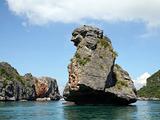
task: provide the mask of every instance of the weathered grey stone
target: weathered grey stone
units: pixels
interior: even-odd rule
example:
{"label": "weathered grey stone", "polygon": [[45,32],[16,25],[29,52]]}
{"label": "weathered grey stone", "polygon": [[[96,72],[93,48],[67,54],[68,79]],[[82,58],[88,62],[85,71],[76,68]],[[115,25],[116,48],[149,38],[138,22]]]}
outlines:
{"label": "weathered grey stone", "polygon": [[114,65],[113,77],[116,81],[115,85],[111,87],[105,89],[105,92],[109,92],[114,94],[119,98],[123,99],[126,103],[129,103],[136,102],[137,98],[136,93],[137,95],[136,90],[136,89],[133,82],[130,77],[129,74],[118,65],[116,65],[118,64]]}
{"label": "weathered grey stone", "polygon": [[85,27],[81,27],[79,28],[74,30],[72,34],[72,37],[71,41],[73,41],[75,46],[79,46],[78,45],[84,38],[87,39],[83,42],[86,42],[86,46],[90,48],[94,49],[95,46],[97,41],[97,38],[103,38],[103,31],[97,28],[90,26],[83,26]]}
{"label": "weathered grey stone", "polygon": [[103,36],[103,31],[97,28],[90,26],[82,26],[82,27],[75,29],[72,34],[72,38],[71,41],[73,41],[75,46],[77,47],[77,50],[68,67],[69,75],[69,81],[66,86],[63,93],[64,99],[68,101],[72,101],[78,103],[115,103],[128,104],[136,101],[136,91],[133,83],[127,72],[123,70],[120,66],[114,64],[117,54],[113,49],[111,42],[106,36]]}

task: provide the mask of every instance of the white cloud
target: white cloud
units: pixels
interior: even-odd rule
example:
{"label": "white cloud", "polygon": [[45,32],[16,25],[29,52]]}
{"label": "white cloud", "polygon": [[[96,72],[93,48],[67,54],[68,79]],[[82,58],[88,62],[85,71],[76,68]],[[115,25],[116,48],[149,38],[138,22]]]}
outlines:
{"label": "white cloud", "polygon": [[159,27],[160,25],[160,17],[159,13],[160,9],[160,0],[6,0],[8,4],[10,10],[13,11],[16,15],[25,17],[31,25],[32,24],[41,25],[53,22],[72,23],[84,21],[87,19],[98,20],[103,20],[108,22],[127,21],[131,21],[144,22],[147,26],[148,27]]}
{"label": "white cloud", "polygon": [[138,89],[139,89],[147,84],[146,83],[147,78],[151,76],[148,72],[146,72],[141,75],[135,80],[133,80],[134,82],[135,87]]}
{"label": "white cloud", "polygon": [[[155,28],[151,28],[149,29],[145,32],[139,36],[137,36],[142,40],[146,39],[145,40],[147,39],[145,38],[152,38],[152,40],[154,36],[155,37],[159,36],[160,30],[160,29]],[[142,38],[143,39],[141,39],[141,38]]]}

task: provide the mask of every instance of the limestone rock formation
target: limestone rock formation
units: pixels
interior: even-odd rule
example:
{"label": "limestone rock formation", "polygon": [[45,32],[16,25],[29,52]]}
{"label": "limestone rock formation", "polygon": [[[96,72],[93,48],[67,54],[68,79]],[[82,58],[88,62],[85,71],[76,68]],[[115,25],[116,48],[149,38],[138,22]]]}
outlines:
{"label": "limestone rock formation", "polygon": [[125,104],[129,104],[135,102],[136,102],[137,98],[136,97],[136,90],[134,86],[133,82],[129,76],[129,74],[125,71],[118,65],[115,65],[115,61],[117,54],[114,50],[111,44],[111,41],[107,37],[103,35],[103,31],[95,27],[85,25],[81,27],[74,30],[72,34],[72,38],[71,40],[77,48],[77,50],[68,67],[69,75],[69,80],[64,90],[63,96],[66,101],[70,101],[74,102],[78,104],[84,103],[102,103]]}
{"label": "limestone rock formation", "polygon": [[139,91],[138,89],[138,96],[144,99],[149,100],[157,100],[155,99],[160,100],[160,70],[159,70],[156,72],[147,79],[147,83],[145,87],[144,85]]}
{"label": "limestone rock formation", "polygon": [[20,76],[16,69],[15,70],[12,66],[5,62],[0,62],[0,100],[3,101],[8,101],[27,100],[35,100],[38,98],[49,98],[52,100],[59,100],[60,98],[60,96],[56,80],[51,78],[47,77],[38,78],[34,77],[29,73],[23,76]]}
{"label": "limestone rock formation", "polygon": [[35,81],[35,84],[36,94],[38,98],[46,98],[48,97],[52,100],[59,100],[60,98],[59,92],[56,80],[52,78],[48,77],[42,77],[38,79]]}

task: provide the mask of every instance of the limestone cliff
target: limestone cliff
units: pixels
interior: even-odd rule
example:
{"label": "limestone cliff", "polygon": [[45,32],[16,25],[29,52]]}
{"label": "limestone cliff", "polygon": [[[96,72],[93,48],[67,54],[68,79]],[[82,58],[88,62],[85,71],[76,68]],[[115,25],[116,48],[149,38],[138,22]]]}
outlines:
{"label": "limestone cliff", "polygon": [[147,79],[147,83],[146,86],[142,87],[139,91],[138,89],[138,96],[141,97],[150,98],[148,99],[159,98],[160,100],[160,70],[158,71],[152,75]]}
{"label": "limestone cliff", "polygon": [[82,27],[75,29],[72,34],[72,38],[71,40],[77,48],[77,50],[75,54],[71,60],[71,62],[68,67],[69,75],[69,80],[65,88],[63,96],[66,101],[72,101],[78,104],[83,103],[102,103],[129,104],[135,102],[136,102],[136,90],[134,86],[133,82],[129,76],[129,74],[125,71],[118,65],[115,65],[115,61],[117,54],[114,50],[112,46],[111,41],[107,37],[103,35],[103,31],[95,27],[89,26],[82,26]]}
{"label": "limestone cliff", "polygon": [[47,77],[38,78],[34,77],[29,73],[23,76],[20,76],[16,69],[12,67],[12,66],[5,62],[0,62],[0,101],[8,101],[27,100],[35,100],[38,98],[48,98],[52,100],[59,100],[60,98],[60,97],[56,80],[51,78]]}

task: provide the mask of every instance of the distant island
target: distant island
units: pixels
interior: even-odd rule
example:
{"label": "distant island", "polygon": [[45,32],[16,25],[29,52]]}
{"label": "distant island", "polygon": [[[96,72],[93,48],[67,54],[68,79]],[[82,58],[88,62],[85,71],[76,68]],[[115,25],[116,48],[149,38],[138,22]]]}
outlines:
{"label": "distant island", "polygon": [[145,100],[160,100],[160,70],[158,71],[152,75],[147,79],[147,83],[146,86],[142,87],[139,91],[138,89],[138,97],[139,95],[140,99]]}
{"label": "distant island", "polygon": [[20,75],[15,68],[14,68],[9,64],[6,62],[0,62],[0,101],[20,101],[18,100],[24,101],[28,100],[31,101],[36,100],[40,101],[53,100],[59,100],[61,97],[59,93],[58,87],[57,83],[55,79],[49,77],[45,77],[37,78],[31,75],[33,74],[29,73],[28,73],[23,76]]}

